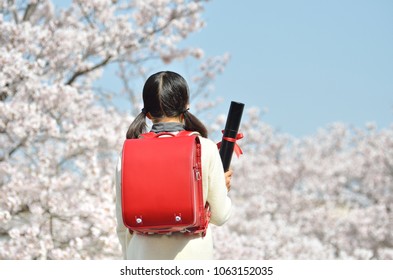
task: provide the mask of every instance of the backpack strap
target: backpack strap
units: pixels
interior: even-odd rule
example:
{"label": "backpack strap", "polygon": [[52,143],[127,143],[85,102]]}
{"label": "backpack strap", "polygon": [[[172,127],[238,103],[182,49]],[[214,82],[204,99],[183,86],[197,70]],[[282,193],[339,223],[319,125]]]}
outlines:
{"label": "backpack strap", "polygon": [[153,138],[158,136],[161,134],[166,134],[176,136],[187,136],[196,135],[200,135],[198,132],[194,131],[189,131],[183,130],[181,131],[180,131],[176,134],[169,132],[164,132],[158,133],[152,132],[144,133],[139,136],[139,138]]}
{"label": "backpack strap", "polygon": [[147,132],[149,133],[144,133],[139,135],[139,138],[154,138],[156,135],[156,133],[152,132]]}
{"label": "backpack strap", "polygon": [[175,135],[178,136],[186,136],[197,135],[201,135],[197,132],[195,131],[191,131],[184,130],[180,131]]}

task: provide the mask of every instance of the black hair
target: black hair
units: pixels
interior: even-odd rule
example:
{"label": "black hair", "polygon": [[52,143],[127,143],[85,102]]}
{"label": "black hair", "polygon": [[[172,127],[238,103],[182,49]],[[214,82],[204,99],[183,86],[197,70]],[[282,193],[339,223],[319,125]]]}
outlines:
{"label": "black hair", "polygon": [[134,119],[129,128],[126,135],[127,139],[138,138],[140,134],[146,132],[146,114],[150,112],[151,118],[158,119],[165,117],[177,117],[183,114],[185,123],[184,128],[190,131],[197,131],[204,137],[208,137],[207,129],[199,119],[189,112],[187,107],[189,103],[189,89],[186,80],[180,75],[174,72],[168,71],[162,71],[152,75],[147,79],[143,88],[143,99],[144,107],[139,115]]}

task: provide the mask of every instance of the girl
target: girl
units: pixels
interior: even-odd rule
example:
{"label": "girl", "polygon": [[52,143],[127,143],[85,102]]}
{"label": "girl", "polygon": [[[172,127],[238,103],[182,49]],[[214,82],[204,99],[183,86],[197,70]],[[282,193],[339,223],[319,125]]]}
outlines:
{"label": "girl", "polygon": [[[211,211],[211,218],[210,223],[217,225],[222,225],[228,220],[231,210],[231,201],[228,195],[232,173],[232,171],[224,172],[216,144],[207,138],[207,129],[196,117],[189,112],[189,93],[188,86],[184,78],[177,73],[166,71],[154,74],[147,79],[143,89],[143,98],[144,108],[131,124],[127,132],[127,139],[138,138],[140,134],[146,132],[146,116],[153,122],[152,131],[157,133],[162,132],[170,132],[174,133],[184,130],[199,132],[202,152],[202,181],[204,202],[208,201]],[[199,235],[185,235],[181,233],[173,233],[169,235],[142,235],[137,233],[131,234],[124,225],[122,220],[121,197],[121,159],[119,159],[116,172],[116,195],[117,233],[122,249],[124,259],[213,259],[213,241],[210,227],[208,227],[205,238]],[[154,166],[152,166],[152,175],[154,175]]]}

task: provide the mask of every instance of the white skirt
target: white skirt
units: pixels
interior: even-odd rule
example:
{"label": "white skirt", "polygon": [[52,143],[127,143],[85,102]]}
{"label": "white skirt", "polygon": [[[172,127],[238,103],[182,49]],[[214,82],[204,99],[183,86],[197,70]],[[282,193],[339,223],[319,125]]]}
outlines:
{"label": "white skirt", "polygon": [[132,234],[127,245],[126,252],[127,259],[134,260],[163,260],[186,259],[213,259],[213,240],[210,227],[208,227],[206,234],[203,238],[199,235],[185,235],[181,234],[163,235],[150,235]]}

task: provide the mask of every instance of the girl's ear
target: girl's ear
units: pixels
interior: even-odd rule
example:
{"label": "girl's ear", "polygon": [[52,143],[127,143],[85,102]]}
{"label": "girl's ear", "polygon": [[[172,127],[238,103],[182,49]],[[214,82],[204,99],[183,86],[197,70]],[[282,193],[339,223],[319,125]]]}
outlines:
{"label": "girl's ear", "polygon": [[152,117],[150,113],[148,112],[146,115],[149,120],[152,120]]}

